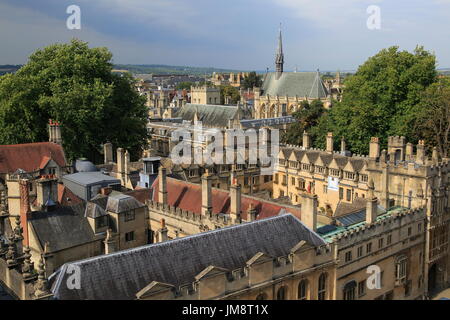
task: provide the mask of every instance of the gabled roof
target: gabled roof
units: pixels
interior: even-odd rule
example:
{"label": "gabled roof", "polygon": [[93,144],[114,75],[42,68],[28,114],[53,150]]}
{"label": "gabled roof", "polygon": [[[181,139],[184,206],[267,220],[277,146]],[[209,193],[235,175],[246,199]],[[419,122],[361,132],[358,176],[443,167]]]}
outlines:
{"label": "gabled roof", "polygon": [[[201,185],[175,179],[167,177],[168,204],[200,215],[201,214],[202,198]],[[284,205],[244,195],[242,195],[241,202],[241,217],[247,220],[247,211],[251,203],[257,214],[257,219],[259,219],[276,216],[284,209],[288,212],[300,218],[300,207]],[[221,213],[228,214],[230,211],[230,201],[229,192],[221,189],[212,188],[212,210],[213,214],[217,214]],[[159,180],[158,177],[152,185],[153,193],[153,201],[158,202]]]}
{"label": "gabled roof", "polygon": [[50,142],[40,142],[38,143],[34,143],[10,145],[0,145],[0,173],[12,173],[19,169],[22,169],[27,172],[32,172],[43,168],[51,158],[61,167],[66,166],[66,161],[63,149],[61,145]]}
{"label": "gabled roof", "polygon": [[182,118],[183,120],[192,121],[194,120],[196,113],[198,116],[198,121],[201,121],[203,125],[215,127],[227,127],[229,123],[229,120],[236,119],[242,119],[249,115],[245,113],[244,108],[238,108],[237,106],[219,105],[198,104],[194,104],[188,103],[179,110],[175,115],[175,117]]}
{"label": "gabled roof", "polygon": [[263,81],[261,95],[277,96],[300,97],[307,97],[313,99],[323,99],[327,97],[328,93],[322,81],[318,72],[283,72],[278,80],[275,72],[265,74]]}
{"label": "gabled roof", "polygon": [[119,213],[131,210],[140,208],[145,206],[145,205],[141,203],[133,197],[128,195],[122,194],[118,195],[110,195],[108,198],[106,206],[106,210],[110,212]]}
{"label": "gabled roof", "polygon": [[[324,240],[308,228],[294,216],[288,214],[275,217],[237,225],[159,243],[153,244],[65,264],[49,278],[51,289],[56,299],[86,299],[90,300],[103,299],[113,300],[118,299],[135,299],[137,293],[154,281],[178,287],[187,284],[191,284],[200,273],[210,266],[226,269],[230,271],[239,269],[245,266],[247,262],[259,252],[275,257],[287,256],[292,248],[302,240],[315,246],[320,246],[326,244]],[[71,274],[66,271],[78,268],[82,275],[80,279],[80,289],[74,290],[69,290],[66,284]]]}

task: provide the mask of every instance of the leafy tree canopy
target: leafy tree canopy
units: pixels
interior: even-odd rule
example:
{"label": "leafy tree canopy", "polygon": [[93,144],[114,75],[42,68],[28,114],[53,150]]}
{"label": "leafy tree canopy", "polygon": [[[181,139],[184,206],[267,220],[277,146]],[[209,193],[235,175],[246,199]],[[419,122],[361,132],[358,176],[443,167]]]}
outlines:
{"label": "leafy tree canopy", "polygon": [[230,99],[229,103],[232,104],[236,104],[240,99],[240,94],[238,89],[230,85],[222,85],[224,86],[220,86],[221,102],[221,104],[225,104],[225,99],[226,97],[230,97]]}
{"label": "leafy tree canopy", "polygon": [[243,80],[242,87],[245,89],[253,89],[253,87],[261,87],[262,83],[262,81],[261,76],[257,75],[256,72],[250,72]]}
{"label": "leafy tree canopy", "polygon": [[86,42],[75,39],[69,43],[52,45],[37,51],[30,56],[28,63],[15,73],[0,77],[0,143],[7,144],[46,141],[48,137],[47,123],[50,118],[62,123],[63,145],[69,159],[85,156],[95,161],[100,157],[102,143],[109,141],[115,145],[129,149],[133,156],[147,143],[147,133],[146,129],[147,115],[144,98],[140,96],[134,88],[134,80],[129,76],[112,74],[112,54],[105,48],[89,48]]}
{"label": "leafy tree canopy", "polygon": [[[359,67],[356,73],[346,79],[342,102],[334,104],[329,114],[319,120],[320,136],[324,135],[324,132],[331,131],[338,137],[345,137],[351,151],[364,154],[368,153],[370,137],[376,136],[381,139],[382,147],[386,147],[388,135],[402,135],[408,137],[408,141],[415,142],[419,137],[418,132],[413,128],[422,107],[421,100],[426,88],[436,81],[437,74],[435,56],[418,46],[413,53],[399,50],[396,46],[382,50]],[[322,141],[316,141],[315,145],[319,147]]]}

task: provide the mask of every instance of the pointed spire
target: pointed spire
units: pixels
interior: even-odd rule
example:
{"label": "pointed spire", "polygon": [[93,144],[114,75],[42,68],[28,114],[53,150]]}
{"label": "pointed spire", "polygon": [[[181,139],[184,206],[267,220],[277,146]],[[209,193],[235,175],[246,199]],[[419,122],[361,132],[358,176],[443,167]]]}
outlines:
{"label": "pointed spire", "polygon": [[284,57],[282,45],[282,41],[281,22],[280,24],[278,40],[278,46],[276,54],[275,64],[276,68],[277,78],[278,80],[283,72],[284,58]]}

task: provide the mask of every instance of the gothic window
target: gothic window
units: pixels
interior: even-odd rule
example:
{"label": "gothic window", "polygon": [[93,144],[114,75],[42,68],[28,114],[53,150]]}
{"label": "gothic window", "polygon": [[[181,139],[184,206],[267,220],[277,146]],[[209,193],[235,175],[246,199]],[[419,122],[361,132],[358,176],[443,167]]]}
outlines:
{"label": "gothic window", "polygon": [[343,299],[346,300],[354,300],[355,298],[355,293],[357,285],[358,284],[354,281],[351,281],[344,286],[343,295]]}
{"label": "gothic window", "polygon": [[326,300],[327,279],[327,277],[328,277],[326,273],[322,273],[319,277],[318,284],[318,300]]}
{"label": "gothic window", "polygon": [[267,300],[267,294],[265,293],[260,293],[256,298],[256,300]]}
{"label": "gothic window", "polygon": [[309,280],[304,279],[302,280],[301,280],[298,286],[298,300],[307,300],[308,281]]}
{"label": "gothic window", "polygon": [[407,257],[405,256],[401,256],[397,258],[396,265],[396,280],[400,281],[406,279],[407,269]]}
{"label": "gothic window", "polygon": [[279,288],[277,292],[277,300],[286,300],[287,298],[287,287],[285,286],[283,286]]}

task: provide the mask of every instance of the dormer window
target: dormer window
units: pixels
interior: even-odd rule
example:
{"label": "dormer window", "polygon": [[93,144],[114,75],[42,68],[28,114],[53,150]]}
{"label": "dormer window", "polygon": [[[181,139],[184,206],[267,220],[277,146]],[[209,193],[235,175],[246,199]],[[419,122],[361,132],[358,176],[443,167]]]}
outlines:
{"label": "dormer window", "polygon": [[345,172],[345,178],[349,180],[354,180],[356,175],[354,174],[356,173],[350,172],[345,171],[344,174]]}
{"label": "dormer window", "polygon": [[106,215],[104,216],[102,216],[95,218],[95,221],[96,229],[100,229],[108,226],[108,216]]}

